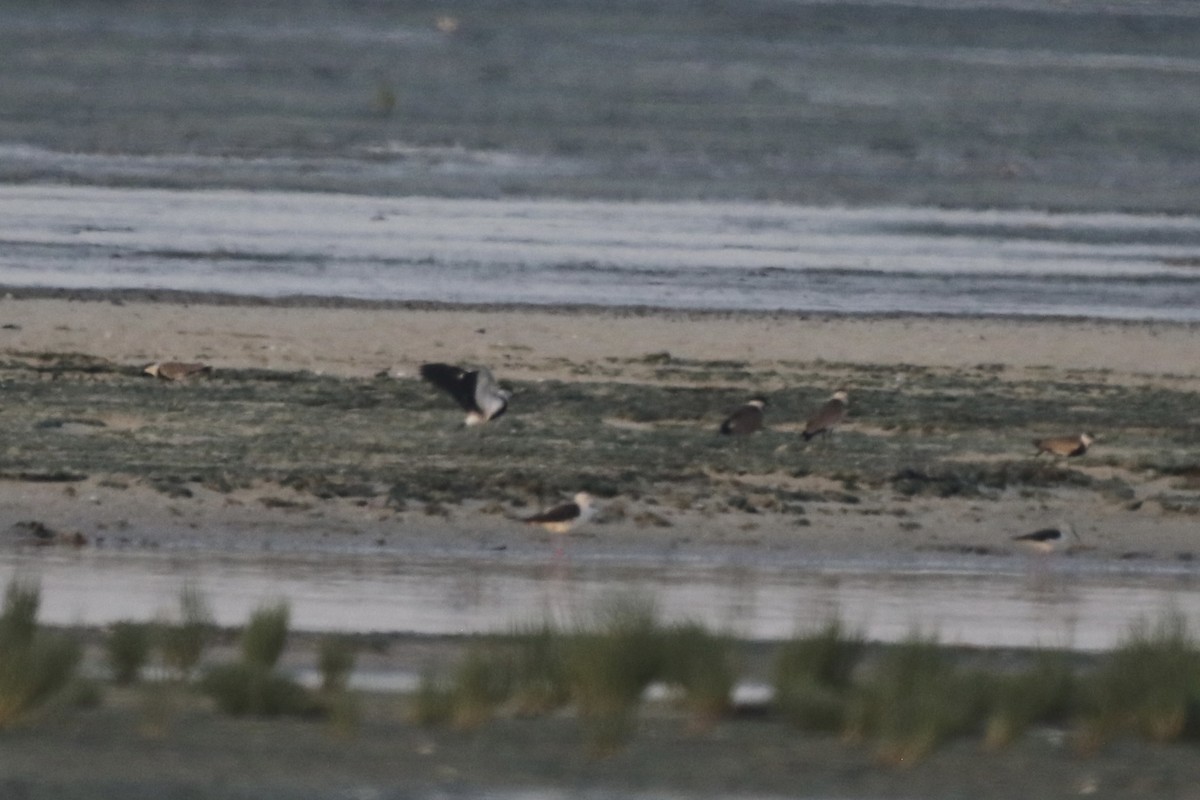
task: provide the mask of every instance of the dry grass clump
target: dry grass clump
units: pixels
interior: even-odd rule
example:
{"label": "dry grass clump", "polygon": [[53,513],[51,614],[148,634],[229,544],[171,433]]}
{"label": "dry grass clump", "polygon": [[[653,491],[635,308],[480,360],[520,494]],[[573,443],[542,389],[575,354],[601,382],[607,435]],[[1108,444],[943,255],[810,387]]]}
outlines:
{"label": "dry grass clump", "polygon": [[423,673],[417,692],[412,699],[410,715],[416,724],[427,725],[448,724],[462,730],[474,729],[493,719],[502,705],[512,703],[524,690],[518,688],[522,681],[519,657],[520,645],[513,640],[504,637],[473,645],[457,665],[447,681],[428,671]]}
{"label": "dry grass clump", "polygon": [[[864,639],[833,619],[821,629],[780,644],[773,664],[774,708],[802,730],[841,733],[846,739],[869,743],[882,763],[905,766],[918,762],[951,737],[980,733],[986,750],[1005,748],[1036,723],[1074,727],[1081,748],[1091,750],[1117,736],[1131,734],[1162,742],[1200,735],[1200,646],[1180,613],[1134,626],[1112,652],[1088,660],[1082,669],[1063,651],[1018,655],[1019,668],[977,653],[966,670],[962,653],[916,633],[900,644],[868,648]],[[448,676],[426,673],[410,703],[414,722],[473,729],[502,714],[531,716],[573,707],[591,751],[605,755],[623,744],[634,730],[641,703],[651,683],[665,684],[682,703],[694,728],[706,729],[729,712],[738,673],[734,640],[697,624],[661,624],[653,604],[640,598],[620,598],[604,604],[588,617],[564,628],[546,621],[474,643]],[[283,602],[257,609],[242,630],[238,660],[206,669],[198,687],[223,712],[236,715],[312,715],[328,719],[338,735],[353,732],[360,714],[358,699],[345,688],[355,657],[353,639],[330,635],[317,643],[322,688],[311,693],[277,669],[289,635],[290,610]],[[97,686],[74,682],[81,649],[71,639],[41,630],[37,621],[40,597],[37,586],[15,580],[7,587],[0,619],[0,728],[10,725],[55,696],[60,702],[83,705],[100,701]],[[115,681],[135,682],[157,644],[165,667],[185,679],[196,669],[214,626],[203,598],[189,586],[180,596],[180,620],[172,624],[121,622],[111,626],[104,650]],[[161,680],[145,686],[147,732],[161,732],[176,700],[164,690],[183,695],[193,690],[184,680]]]}
{"label": "dry grass clump", "polygon": [[840,731],[845,727],[848,696],[852,679],[865,651],[865,642],[860,636],[846,633],[838,620],[832,620],[816,633],[794,638],[782,645],[775,660],[773,680],[776,706],[786,718],[802,729],[832,732]]}
{"label": "dry grass clump", "polygon": [[409,715],[414,724],[425,726],[434,726],[449,723],[453,713],[453,694],[448,682],[441,679],[432,671],[426,670],[422,674],[416,691],[411,699]]}
{"label": "dry grass clump", "polygon": [[288,677],[256,664],[241,662],[214,666],[205,673],[200,683],[201,690],[214,700],[220,710],[233,716],[252,716],[303,715],[317,712],[317,707],[304,688]]}
{"label": "dry grass clump", "polygon": [[106,659],[115,683],[125,685],[135,683],[140,679],[142,671],[149,662],[155,639],[155,630],[153,624],[126,620],[117,622],[110,626],[105,642]]}
{"label": "dry grass clump", "polygon": [[0,613],[0,728],[15,724],[70,684],[75,677],[81,654],[78,644],[71,639],[39,630],[37,615],[40,604],[40,588],[35,584],[12,580],[6,590],[3,609]]}
{"label": "dry grass clump", "polygon": [[638,599],[622,598],[602,607],[593,620],[572,633],[566,652],[567,677],[571,698],[583,724],[589,744],[599,753],[611,752],[632,733],[636,708],[649,684],[661,675],[664,662],[663,636],[652,605]]}
{"label": "dry grass clump", "polygon": [[512,695],[510,699],[513,712],[520,716],[533,716],[547,714],[566,705],[570,699],[566,662],[567,637],[547,621],[540,624],[518,629],[508,640],[512,655]]}
{"label": "dry grass clump", "polygon": [[1020,672],[995,676],[991,683],[984,724],[983,741],[985,749],[994,750],[1008,746],[1020,736],[1032,725],[1040,723],[1065,723],[1075,708],[1078,681],[1065,654],[1056,652],[1044,652],[1037,655],[1031,667]]}
{"label": "dry grass clump", "polygon": [[847,713],[846,734],[853,739],[867,739],[875,741],[877,755],[882,762],[898,766],[910,765],[922,759],[948,738],[965,732],[981,718],[983,699],[979,684],[956,666],[950,653],[934,639],[914,634],[893,648],[888,649],[863,679],[852,686]]}
{"label": "dry grass clump", "polygon": [[186,681],[190,679],[213,636],[215,629],[212,613],[202,593],[194,586],[186,585],[180,595],[180,615],[178,621],[160,625],[160,645],[163,664],[181,680]]}
{"label": "dry grass clump", "polygon": [[1143,622],[1133,627],[1116,649],[1106,655],[1085,686],[1081,743],[1085,750],[1124,732],[1133,733],[1155,741],[1164,742],[1200,733],[1200,650],[1181,613],[1169,613],[1154,624]]}
{"label": "dry grass clump", "polygon": [[213,699],[219,708],[227,714],[264,716],[314,713],[319,709],[314,700],[304,688],[290,678],[278,672],[275,667],[286,643],[290,613],[286,604],[280,603],[255,611],[242,634],[241,645],[242,657],[240,661],[211,667],[204,675],[200,685],[203,692]]}
{"label": "dry grass clump", "polygon": [[502,711],[521,716],[548,714],[569,704],[576,709],[590,746],[599,753],[609,753],[631,734],[638,706],[649,684],[659,680],[679,688],[682,701],[698,726],[706,726],[728,710],[735,677],[732,641],[695,625],[661,626],[652,605],[636,599],[622,599],[604,605],[587,620],[565,631],[549,623],[531,626],[472,648],[445,682],[426,672],[412,701],[412,719],[422,724],[448,724],[462,728],[475,728]]}
{"label": "dry grass clump", "polygon": [[730,712],[737,669],[734,660],[733,643],[730,637],[712,633],[701,625],[690,623],[670,627],[664,633],[662,679],[682,691],[682,704],[692,713],[695,727],[706,729]]}
{"label": "dry grass clump", "polygon": [[345,691],[349,676],[354,667],[356,659],[356,646],[350,637],[339,635],[322,636],[318,643],[318,670],[322,679],[321,690],[327,694]]}
{"label": "dry grass clump", "polygon": [[267,669],[273,669],[281,655],[286,644],[290,619],[290,610],[286,603],[278,603],[272,606],[263,607],[254,612],[242,634],[241,643],[243,662]]}
{"label": "dry grass clump", "polygon": [[[882,646],[869,658],[865,640],[834,620],[812,634],[794,638],[779,647],[773,667],[774,707],[802,730],[841,733],[847,740],[869,742],[883,764],[913,765],[952,737],[980,733],[985,749],[1005,748],[1034,724],[1070,725],[1081,720],[1082,741],[1099,743],[1117,732],[1131,731],[1161,742],[1200,731],[1200,652],[1177,614],[1152,627],[1142,626],[1090,673],[1081,675],[1066,653],[1032,653],[1016,671],[1009,665],[962,666],[960,654],[931,638],[915,634],[897,645]],[[579,716],[588,745],[596,754],[609,754],[631,735],[646,688],[657,681],[677,690],[697,729],[709,726],[729,711],[737,675],[733,640],[693,624],[661,625],[650,603],[626,599],[604,605],[588,621],[565,630],[544,623],[472,648],[447,681],[427,673],[413,701],[414,718],[421,723],[476,727],[500,713],[535,716],[571,705]]]}
{"label": "dry grass clump", "polygon": [[355,641],[349,636],[332,634],[321,637],[317,646],[318,671],[321,676],[321,683],[318,695],[319,705],[327,717],[333,736],[348,737],[357,731],[362,715],[362,710],[359,696],[348,689],[349,676],[355,665],[357,654]]}
{"label": "dry grass clump", "polygon": [[509,654],[503,649],[471,648],[454,672],[450,693],[450,722],[453,727],[465,730],[477,728],[491,719],[497,709],[511,694],[513,671]]}

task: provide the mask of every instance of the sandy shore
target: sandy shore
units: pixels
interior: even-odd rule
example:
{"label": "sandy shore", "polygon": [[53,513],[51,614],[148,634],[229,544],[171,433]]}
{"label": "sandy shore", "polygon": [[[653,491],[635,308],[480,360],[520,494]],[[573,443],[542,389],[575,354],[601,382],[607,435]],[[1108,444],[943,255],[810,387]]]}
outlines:
{"label": "sandy shore", "polygon": [[[1195,410],[1168,408],[1162,431],[1143,441],[1136,429],[1108,436],[1089,456],[1052,473],[1053,485],[1011,487],[985,493],[898,491],[893,466],[872,474],[880,449],[903,470],[912,451],[937,437],[897,438],[906,425],[853,402],[845,449],[813,450],[801,447],[802,402],[787,408],[790,392],[821,398],[838,382],[873,390],[877,407],[886,399],[932,396],[944,382],[972,376],[956,406],[970,415],[968,392],[1011,393],[1011,421],[996,421],[997,430],[1015,426],[1011,448],[988,451],[994,431],[969,441],[961,430],[947,449],[921,462],[929,474],[968,458],[1014,470],[1029,462],[1027,432],[1038,432],[1039,386],[1055,397],[1070,397],[1074,383],[1101,397],[1120,390],[1152,398],[1157,387],[1187,399],[1200,385],[1194,358],[1199,333],[1192,326],[1052,320],[804,317],[565,310],[348,307],[212,302],[156,302],[147,298],[23,299],[10,296],[0,302],[0,341],[8,360],[86,356],[126,370],[156,359],[203,360],[222,370],[307,371],[352,381],[383,374],[407,386],[420,362],[432,360],[492,365],[502,379],[558,386],[609,384],[694,390],[708,386],[734,397],[757,390],[779,393],[768,439],[756,440],[766,465],[746,475],[727,466],[702,466],[710,483],[686,498],[668,483],[605,501],[611,513],[574,545],[582,554],[624,552],[636,560],[689,542],[702,555],[705,547],[841,557],[965,549],[1009,552],[1013,534],[1068,518],[1083,535],[1083,554],[1101,558],[1151,558],[1190,563],[1194,542],[1193,485],[1184,470],[1145,470],[1151,447],[1169,447],[1173,465],[1186,464],[1189,450],[1171,442]],[[140,543],[178,536],[220,549],[237,537],[287,534],[291,542],[328,542],[330,534],[353,533],[415,549],[456,541],[541,547],[545,538],[509,520],[525,510],[467,496],[444,511],[398,510],[380,498],[310,497],[261,483],[218,491],[195,485],[188,499],[165,503],[163,493],[119,463],[92,470],[72,486],[20,479],[39,454],[34,442],[9,464],[0,487],[0,526],[31,518],[87,537]],[[719,404],[689,421],[636,422],[612,408],[601,427],[580,429],[598,441],[621,432],[678,432],[680,423],[709,430],[723,410]],[[100,419],[109,429],[149,430],[133,408]],[[728,506],[705,502],[703,495],[727,490],[738,495]],[[780,497],[807,497],[802,519]],[[395,419],[379,417],[377,436],[393,436]],[[452,429],[458,415],[450,409],[436,418]],[[762,507],[740,514],[747,497]],[[97,413],[84,402],[73,414]],[[431,462],[446,463],[439,453],[425,452]],[[1098,403],[1079,396],[1081,410]],[[495,430],[520,424],[514,416]]]}
{"label": "sandy shore", "polygon": [[685,359],[748,361],[759,367],[782,361],[960,368],[997,363],[1012,368],[1109,371],[1115,379],[1138,381],[1197,377],[1194,363],[1200,331],[1193,325],[1040,319],[935,317],[854,317],[621,310],[476,309],[350,306],[328,307],[280,302],[269,304],[35,299],[10,298],[0,301],[3,346],[7,352],[79,352],[125,364],[162,359],[206,360],[219,367],[303,370],[346,376],[364,376],[384,369],[402,374],[429,359],[498,365],[519,352],[531,371],[551,378],[570,374],[568,365],[665,353]]}

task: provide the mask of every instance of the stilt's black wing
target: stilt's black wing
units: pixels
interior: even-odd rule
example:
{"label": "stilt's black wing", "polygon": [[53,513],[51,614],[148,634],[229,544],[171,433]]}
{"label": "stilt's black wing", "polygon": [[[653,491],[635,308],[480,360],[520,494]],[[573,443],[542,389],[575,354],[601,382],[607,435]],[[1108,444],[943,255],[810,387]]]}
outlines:
{"label": "stilt's black wing", "polygon": [[1056,528],[1046,528],[1024,534],[1014,537],[1014,541],[1045,542],[1052,542],[1063,538],[1062,531]]}
{"label": "stilt's black wing", "polygon": [[429,363],[420,366],[420,374],[423,379],[446,392],[466,411],[478,411],[476,404],[476,384],[478,376],[477,372],[464,370],[459,367],[443,363]]}
{"label": "stilt's black wing", "polygon": [[719,429],[720,433],[728,435],[747,435],[761,429],[763,416],[762,410],[752,405],[747,404],[736,409],[722,424]]}
{"label": "stilt's black wing", "polygon": [[556,506],[538,514],[525,518],[524,521],[531,523],[543,523],[564,522],[579,518],[581,511],[579,505],[573,502],[569,502]]}

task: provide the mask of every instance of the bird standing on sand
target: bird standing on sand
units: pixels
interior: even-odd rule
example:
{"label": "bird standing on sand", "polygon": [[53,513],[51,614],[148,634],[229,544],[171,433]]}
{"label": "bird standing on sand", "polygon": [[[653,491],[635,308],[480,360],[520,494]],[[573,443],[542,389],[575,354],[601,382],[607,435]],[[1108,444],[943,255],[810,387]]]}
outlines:
{"label": "bird standing on sand", "polygon": [[844,420],[848,405],[848,392],[844,389],[838,389],[815,414],[808,419],[802,435],[806,442],[821,434],[828,434]]}
{"label": "bird standing on sand", "polygon": [[1013,540],[1022,546],[1040,553],[1049,553],[1066,547],[1068,535],[1078,541],[1082,541],[1069,522],[1065,522],[1055,527],[1045,528],[1013,537]]}
{"label": "bird standing on sand", "polygon": [[211,373],[212,367],[207,364],[196,362],[189,363],[185,362],[168,361],[166,362],[155,362],[144,367],[143,373],[167,381],[178,381],[199,375]]}
{"label": "bird standing on sand", "polygon": [[522,519],[525,523],[539,526],[552,533],[561,534],[567,533],[578,525],[588,521],[595,513],[592,496],[588,493],[582,491],[575,494],[572,502],[564,503],[534,515]]}
{"label": "bird standing on sand", "polygon": [[505,413],[511,393],[499,387],[492,374],[485,366],[471,372],[457,366],[441,363],[427,363],[420,366],[421,377],[449,394],[467,413],[464,425],[475,426],[493,420]]}
{"label": "bird standing on sand", "polygon": [[733,411],[722,423],[719,428],[719,433],[727,435],[748,435],[762,429],[765,409],[768,404],[763,397],[754,397]]}
{"label": "bird standing on sand", "polygon": [[1035,458],[1046,452],[1052,456],[1075,457],[1084,455],[1095,440],[1093,435],[1085,432],[1077,436],[1060,436],[1035,439],[1033,443],[1036,449]]}

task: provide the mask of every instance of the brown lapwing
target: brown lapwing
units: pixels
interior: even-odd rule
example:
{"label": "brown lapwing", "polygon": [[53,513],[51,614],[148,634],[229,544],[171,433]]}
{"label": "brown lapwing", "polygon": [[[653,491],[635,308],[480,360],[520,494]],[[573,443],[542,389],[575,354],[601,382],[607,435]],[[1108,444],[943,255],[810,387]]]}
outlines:
{"label": "brown lapwing", "polygon": [[807,420],[802,436],[806,442],[821,434],[828,436],[836,426],[842,423],[846,415],[848,404],[848,392],[844,389],[839,389]]}
{"label": "brown lapwing", "polygon": [[1085,455],[1096,438],[1091,434],[1086,432],[1076,436],[1058,436],[1035,439],[1033,443],[1036,449],[1035,457],[1045,454],[1070,458]]}

